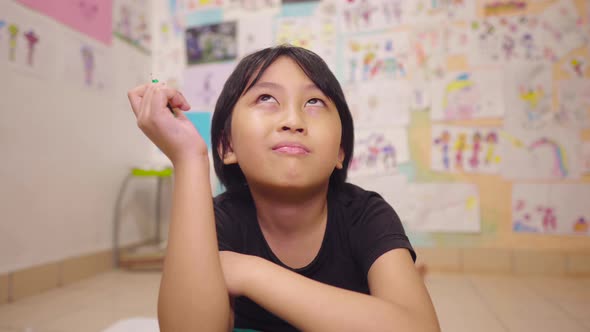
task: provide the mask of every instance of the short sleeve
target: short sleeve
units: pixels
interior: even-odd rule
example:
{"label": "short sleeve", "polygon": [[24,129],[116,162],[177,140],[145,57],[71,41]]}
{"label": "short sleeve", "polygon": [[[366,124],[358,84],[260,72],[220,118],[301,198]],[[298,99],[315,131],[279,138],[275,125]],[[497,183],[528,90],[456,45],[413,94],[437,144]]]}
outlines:
{"label": "short sleeve", "polygon": [[364,275],[367,275],[369,270],[372,265],[380,256],[393,249],[404,248],[408,249],[415,263],[416,260],[416,254],[407,237],[399,217],[392,207],[376,193],[372,193],[362,208],[361,212],[357,216],[349,235],[354,258],[362,268]]}
{"label": "short sleeve", "polygon": [[234,215],[231,211],[230,206],[227,202],[215,199],[214,204],[214,208],[216,228],[218,247],[219,251],[230,251],[239,252],[240,248],[241,248],[239,230]]}

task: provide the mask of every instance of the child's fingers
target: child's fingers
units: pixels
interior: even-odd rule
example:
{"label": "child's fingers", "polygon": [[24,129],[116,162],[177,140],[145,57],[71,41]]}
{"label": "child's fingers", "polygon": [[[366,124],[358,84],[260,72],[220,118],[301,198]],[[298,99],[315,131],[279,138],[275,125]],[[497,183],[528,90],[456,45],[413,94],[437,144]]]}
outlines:
{"label": "child's fingers", "polygon": [[160,89],[164,94],[167,100],[173,108],[179,108],[185,111],[186,111],[190,110],[190,106],[185,98],[180,91],[165,86]]}
{"label": "child's fingers", "polygon": [[153,95],[155,90],[157,86],[156,84],[150,84],[147,88],[145,92],[141,101],[140,113],[138,117],[138,123],[140,126],[145,125],[150,118],[152,103]]}
{"label": "child's fingers", "polygon": [[128,91],[128,98],[132,107],[132,109],[137,118],[138,114],[139,115],[141,108],[141,102],[144,95],[148,86],[150,86],[148,84],[144,84],[136,87]]}

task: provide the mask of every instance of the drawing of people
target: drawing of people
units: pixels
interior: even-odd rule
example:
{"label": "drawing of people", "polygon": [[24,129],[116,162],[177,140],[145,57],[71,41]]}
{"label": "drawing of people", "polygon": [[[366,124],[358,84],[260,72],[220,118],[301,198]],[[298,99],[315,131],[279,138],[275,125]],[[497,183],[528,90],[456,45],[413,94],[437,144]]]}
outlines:
{"label": "drawing of people", "polygon": [[479,154],[481,150],[481,144],[482,136],[480,132],[476,131],[473,136],[472,141],[473,139],[472,154],[472,155],[469,161],[471,168],[475,169],[478,167],[479,163]]}
{"label": "drawing of people", "polygon": [[555,231],[557,227],[557,220],[554,214],[554,212],[552,208],[541,206],[537,208],[538,212],[542,213],[543,215],[542,224],[544,231]]}
{"label": "drawing of people", "polygon": [[515,46],[515,42],[513,38],[512,37],[508,35],[504,35],[504,38],[502,44],[502,48],[504,51],[504,56],[505,60],[511,60],[513,56]]}
{"label": "drawing of people", "polygon": [[535,51],[535,43],[534,38],[530,33],[526,33],[522,38],[521,43],[525,50],[525,58],[530,60],[534,58]]}
{"label": "drawing of people", "polygon": [[474,82],[470,79],[470,75],[467,73],[462,73],[446,85],[443,101],[443,105],[446,119],[471,119],[477,110],[477,106],[479,99],[479,95],[477,90],[474,86]]}
{"label": "drawing of people", "polygon": [[524,126],[528,128],[537,128],[543,126],[546,120],[546,117],[551,111],[544,102],[546,97],[543,87],[539,85],[536,87],[528,87],[520,86],[519,98],[525,103],[526,118],[524,120]]}
{"label": "drawing of people", "polygon": [[498,142],[498,137],[496,133],[495,132],[491,132],[486,135],[486,136],[485,140],[487,144],[487,148],[484,161],[485,165],[488,165],[495,161],[496,157],[495,156],[495,146]]}
{"label": "drawing of people", "polygon": [[578,77],[582,77],[584,76],[583,69],[583,64],[582,60],[574,58],[575,59],[572,59],[570,63],[574,72]]}
{"label": "drawing of people", "polygon": [[386,169],[396,168],[397,164],[396,155],[396,150],[392,143],[388,143],[382,148],[383,158],[383,162]]}
{"label": "drawing of people", "polygon": [[450,163],[449,157],[449,153],[450,133],[446,130],[444,131],[443,131],[440,137],[435,139],[434,142],[437,145],[441,145],[442,153],[442,160],[444,168],[448,170],[450,168],[449,161]]}
{"label": "drawing of people", "polygon": [[33,59],[35,46],[39,40],[39,36],[32,30],[31,30],[24,34],[24,35],[27,41],[27,63],[29,66],[33,66],[34,59],[33,61]]}
{"label": "drawing of people", "polygon": [[455,143],[454,148],[456,152],[455,157],[455,169],[459,170],[463,170],[463,154],[466,150],[467,148],[467,142],[466,144],[467,137],[466,133],[459,133],[457,137],[457,141]]}
{"label": "drawing of people", "polygon": [[81,49],[81,53],[82,57],[85,76],[85,83],[89,86],[91,86],[93,82],[94,61],[94,54],[92,49],[88,46],[84,45]]}
{"label": "drawing of people", "polygon": [[10,61],[16,61],[16,56],[17,38],[19,30],[18,26],[14,24],[10,24],[8,27],[9,37],[10,35],[9,50],[9,57]]}
{"label": "drawing of people", "polygon": [[118,23],[117,24],[118,29],[117,29],[119,33],[126,37],[130,39],[132,39],[131,25],[131,12],[130,10],[127,6],[123,5],[120,8],[120,19]]}
{"label": "drawing of people", "polygon": [[363,75],[362,80],[367,80],[371,74],[372,70],[371,66],[376,62],[376,53],[371,50],[367,50],[367,51],[363,58]]}

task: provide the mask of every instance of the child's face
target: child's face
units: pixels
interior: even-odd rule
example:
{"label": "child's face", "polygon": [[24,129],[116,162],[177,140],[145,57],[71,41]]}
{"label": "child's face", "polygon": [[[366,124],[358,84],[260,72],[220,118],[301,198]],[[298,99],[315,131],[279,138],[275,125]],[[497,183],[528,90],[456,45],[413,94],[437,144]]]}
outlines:
{"label": "child's face", "polygon": [[336,107],[306,75],[294,60],[287,57],[281,57],[270,65],[254,86],[238,100],[233,111],[231,130],[231,150],[223,160],[225,164],[238,163],[250,186],[258,185],[269,187],[309,188],[327,184],[330,176],[335,168],[341,168],[344,157],[341,147],[341,121]]}

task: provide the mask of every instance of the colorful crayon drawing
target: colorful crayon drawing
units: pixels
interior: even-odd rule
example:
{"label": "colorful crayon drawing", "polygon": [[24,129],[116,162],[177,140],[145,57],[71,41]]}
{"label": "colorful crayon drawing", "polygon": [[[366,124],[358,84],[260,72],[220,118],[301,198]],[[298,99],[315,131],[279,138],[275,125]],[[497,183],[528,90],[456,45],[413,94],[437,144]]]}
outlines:
{"label": "colorful crayon drawing", "polygon": [[[318,16],[300,17],[287,17],[279,19],[275,39],[277,44],[287,43],[312,50],[323,58],[331,69],[335,70],[336,55],[335,51],[336,47],[337,37],[336,21],[334,17],[329,17],[329,15],[316,15]],[[253,33],[260,35],[259,31],[253,29]]]}
{"label": "colorful crayon drawing", "polygon": [[145,0],[140,1],[120,0],[115,2],[115,7],[113,11],[113,28],[112,26],[113,35],[125,42],[133,46],[143,53],[148,55],[151,53],[152,37],[152,31],[149,6]]}
{"label": "colorful crayon drawing", "polygon": [[584,184],[514,184],[512,195],[512,229],[516,232],[529,232],[551,234],[590,235],[588,215],[590,214],[590,208],[587,203],[587,197],[590,197],[590,187]]}
{"label": "colorful crayon drawing", "polygon": [[407,73],[410,56],[409,39],[407,33],[400,32],[395,33],[376,35],[370,38],[353,38],[349,39],[346,45],[345,56],[345,62],[346,80],[350,83],[360,81],[367,81],[386,78],[387,79],[402,79],[407,77]]}
{"label": "colorful crayon drawing", "polygon": [[529,150],[533,151],[540,148],[547,147],[551,149],[554,158],[553,167],[553,174],[557,177],[566,177],[568,174],[568,169],[566,152],[560,144],[554,140],[546,137],[541,137],[530,144],[528,148]]}
{"label": "colorful crayon drawing", "polygon": [[341,16],[343,19],[343,30],[347,32],[352,32],[376,30],[401,24],[404,22],[405,14],[407,7],[407,1],[397,0],[379,0],[375,1],[367,0],[349,0],[341,3]]}
{"label": "colorful crayon drawing", "polygon": [[506,105],[510,105],[510,111],[506,113],[505,126],[514,131],[527,130],[529,131],[543,129],[553,124],[554,111],[552,111],[553,87],[552,72],[550,66],[543,64],[519,64],[511,64],[506,71],[507,76],[504,87],[504,93],[506,100]]}
{"label": "colorful crayon drawing", "polygon": [[35,45],[39,42],[40,38],[39,37],[33,30],[28,30],[24,35],[25,38],[27,42],[27,63],[30,67],[34,65],[34,57]]}
{"label": "colorful crayon drawing", "polygon": [[450,135],[449,131],[445,130],[446,131],[443,131],[440,137],[435,138],[434,143],[436,145],[440,145],[442,150],[441,149],[442,161],[445,170],[451,169],[450,168],[449,151]]}
{"label": "colorful crayon drawing", "polygon": [[580,176],[580,170],[577,137],[577,132],[564,128],[545,129],[543,134],[533,131],[521,131],[517,133],[516,131],[507,131],[504,135],[512,137],[510,139],[506,139],[502,145],[505,163],[503,162],[502,173],[506,178],[513,179],[527,179],[546,180],[555,179],[576,178]]}
{"label": "colorful crayon drawing", "polygon": [[565,1],[556,1],[543,12],[540,16],[540,25],[543,32],[543,42],[542,46],[544,51],[548,54],[552,54],[553,58],[547,58],[547,60],[554,61],[560,59],[574,49],[584,45],[584,33],[582,28],[581,30],[579,24],[580,17],[574,1],[569,0]]}
{"label": "colorful crayon drawing", "polygon": [[466,120],[478,118],[500,118],[504,113],[503,97],[501,92],[502,82],[502,78],[501,73],[495,72],[488,70],[484,70],[475,72],[449,73],[442,79],[432,81],[433,101],[431,116],[433,120]]}
{"label": "colorful crayon drawing", "polygon": [[396,174],[398,164],[409,161],[407,141],[407,134],[405,129],[396,129],[394,130],[358,130],[355,139],[355,154],[349,166],[349,170],[351,177],[359,175]]}
{"label": "colorful crayon drawing", "polygon": [[13,62],[17,61],[16,60],[16,56],[17,42],[18,34],[20,30],[17,24],[11,24],[8,26],[9,38],[10,38],[9,45],[9,60]]}
{"label": "colorful crayon drawing", "polygon": [[193,11],[206,9],[219,8],[223,5],[223,0],[184,0],[184,9],[187,11]]}
{"label": "colorful crayon drawing", "polygon": [[87,45],[83,45],[80,50],[84,72],[84,81],[87,86],[93,86],[93,77],[95,65],[95,61],[94,52],[91,47]]}
{"label": "colorful crayon drawing", "polygon": [[543,61],[543,48],[541,35],[540,22],[536,17],[522,16],[509,16],[507,17],[491,17],[481,21],[475,21],[471,23],[472,38],[475,43],[473,58],[477,64],[498,63],[502,63],[520,60],[533,61]]}
{"label": "colorful crayon drawing", "polygon": [[438,26],[432,26],[428,28],[418,29],[411,35],[412,59],[412,71],[416,71],[423,79],[442,78],[445,72],[447,47],[446,49],[446,42],[449,42],[450,34],[450,29],[446,27],[442,28]]}
{"label": "colorful crayon drawing", "polygon": [[438,171],[448,172],[493,173],[498,171],[501,159],[497,149],[498,141],[498,134],[496,129],[474,128],[465,128],[440,125],[435,125],[433,128],[433,141],[431,153],[432,159],[432,169]]}

